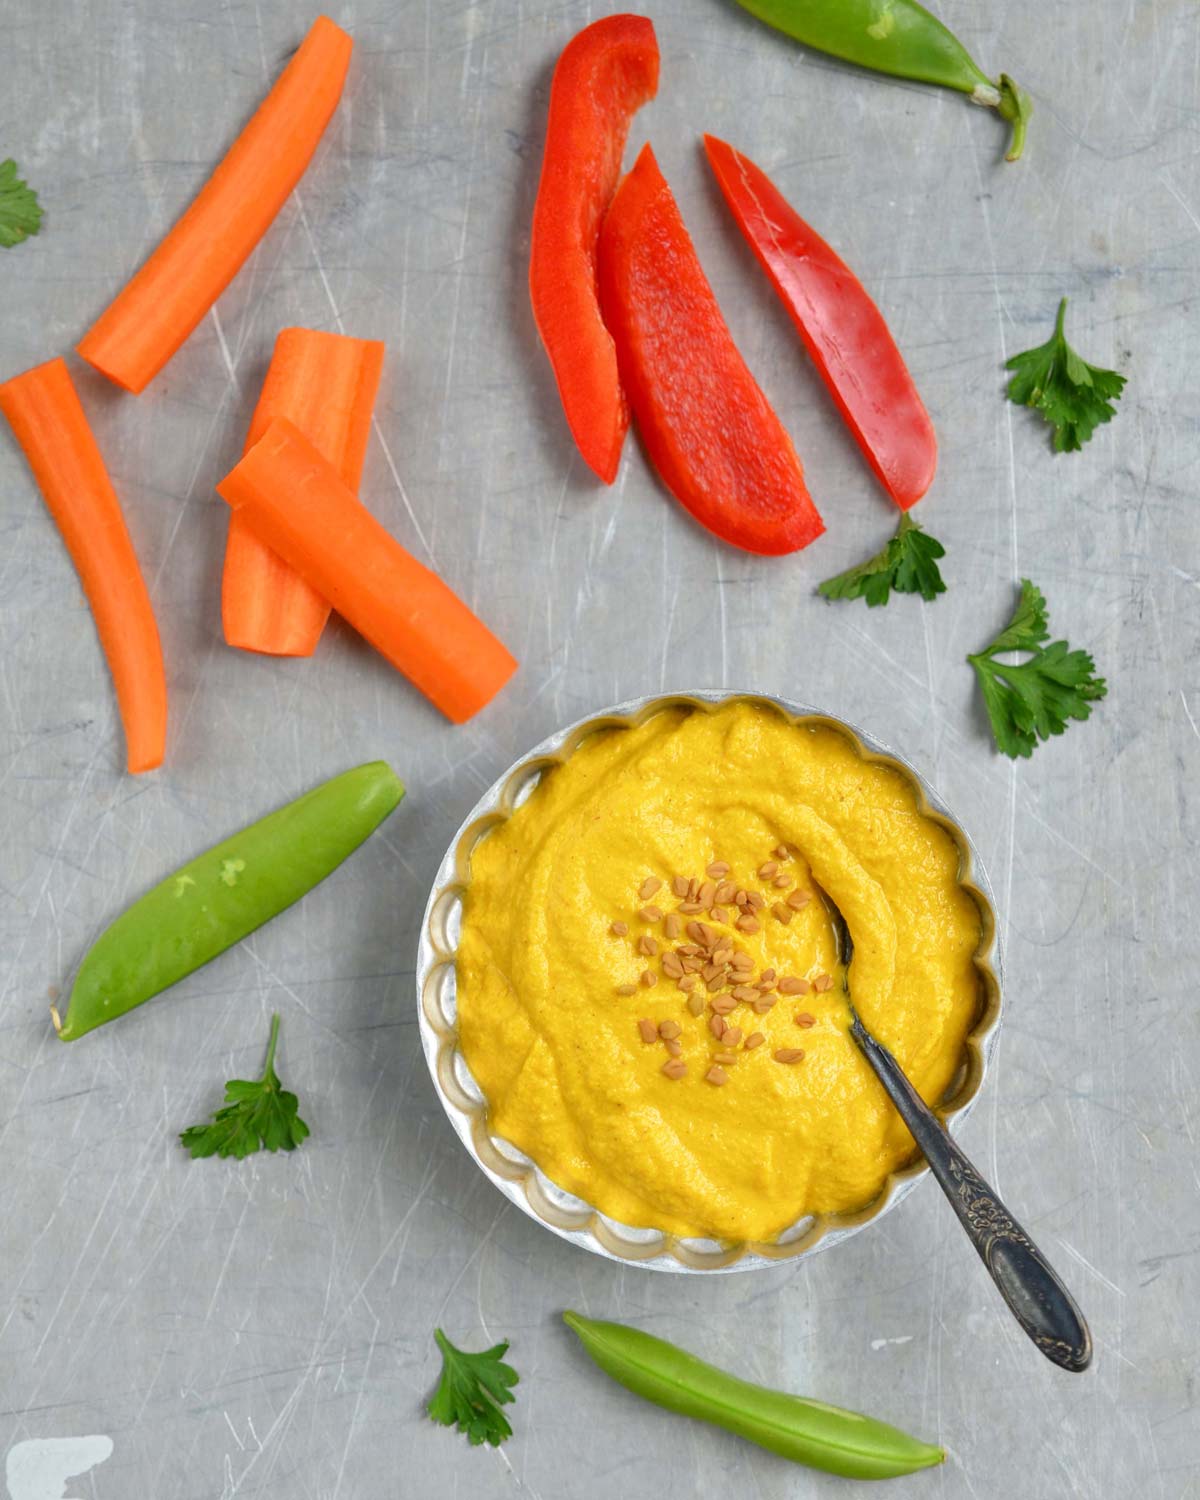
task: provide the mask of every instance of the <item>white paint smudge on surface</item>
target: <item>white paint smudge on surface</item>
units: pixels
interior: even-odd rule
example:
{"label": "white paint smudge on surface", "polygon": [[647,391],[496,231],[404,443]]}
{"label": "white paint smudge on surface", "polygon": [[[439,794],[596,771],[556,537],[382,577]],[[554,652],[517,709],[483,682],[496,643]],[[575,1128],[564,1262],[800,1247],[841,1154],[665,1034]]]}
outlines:
{"label": "white paint smudge on surface", "polygon": [[20,1442],[9,1451],[6,1461],[6,1483],[9,1500],[66,1500],[66,1485],[71,1478],[85,1474],[111,1456],[114,1444],[106,1434],[76,1437],[39,1439]]}

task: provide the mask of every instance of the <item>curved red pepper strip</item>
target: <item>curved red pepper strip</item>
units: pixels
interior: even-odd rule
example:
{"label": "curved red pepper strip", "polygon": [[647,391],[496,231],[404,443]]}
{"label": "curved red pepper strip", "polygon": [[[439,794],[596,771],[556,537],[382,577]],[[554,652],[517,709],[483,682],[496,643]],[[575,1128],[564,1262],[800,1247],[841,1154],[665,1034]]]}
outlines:
{"label": "curved red pepper strip", "polygon": [[552,84],[543,165],[533,217],[529,288],[535,320],[552,365],[567,420],[583,458],[606,484],[614,481],[630,416],[620,385],[612,339],[601,318],[596,289],[596,248],[601,222],[617,185],[630,120],[638,108],[656,93],[660,58],[652,22],[639,15],[614,15],[588,26],[568,43],[557,64]]}
{"label": "curved red pepper strip", "polygon": [[707,134],[704,139],[708,161],[738,225],[790,315],[838,407],[877,476],[896,504],[907,511],[928,491],[936,471],[937,447],[933,426],[900,353],[877,306],[845,263],[794,211],[757,165],[726,143]]}
{"label": "curved red pepper strip", "polygon": [[602,311],[617,346],[621,377],[647,451],[664,483],[695,518],[724,540],[754,553],[783,554],[805,547],[824,531],[823,523],[810,498],[792,442],[736,349],[668,186],[648,145],[617,191],[601,233],[598,262]]}

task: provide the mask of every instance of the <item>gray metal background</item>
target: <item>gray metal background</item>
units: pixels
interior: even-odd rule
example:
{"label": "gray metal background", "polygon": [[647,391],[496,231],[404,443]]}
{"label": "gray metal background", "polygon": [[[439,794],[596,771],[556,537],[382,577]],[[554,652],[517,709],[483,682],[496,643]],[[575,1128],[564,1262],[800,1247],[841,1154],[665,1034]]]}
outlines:
{"label": "gray metal background", "polygon": [[[1199,404],[1194,334],[1200,262],[1200,18],[1193,0],[946,0],[939,9],[989,67],[1010,69],[1038,100],[1027,161],[1000,167],[1001,127],[956,97],[863,77],[794,49],[721,0],[653,0],[663,59],[661,95],[634,127],[653,140],[739,343],[794,436],[830,534],[801,557],[762,561],[717,545],[660,492],[632,441],[615,490],[595,487],[574,457],[527,308],[527,238],[552,61],[568,36],[607,7],[547,0],[382,0],[335,9],[358,44],[347,96],[313,167],[256,255],[165,374],[138,400],[78,372],[159,611],[173,701],[167,769],[128,779],[107,676],[73,571],[13,444],[0,438],[0,1153],[0,1454],[24,1438],[110,1433],[114,1456],[70,1489],[106,1500],[363,1500],[377,1496],[836,1496],[843,1486],[639,1405],[589,1367],[556,1318],[563,1306],[633,1320],[753,1377],[878,1412],[950,1446],[949,1465],[905,1484],[915,1497],[1200,1496],[1194,1308],[1200,1295],[1196,810],[1200,707]],[[1038,1360],[1009,1321],[931,1185],[870,1232],[801,1268],[710,1280],[621,1272],[543,1234],[483,1181],[441,1116],[419,1052],[411,974],[421,903],[451,829],[498,769],[558,724],[623,697],[702,680],[793,694],[863,723],[913,760],[963,816],[993,874],[1007,935],[1008,1027],[967,1143],[1076,1286],[1098,1339],[1095,1370],[1071,1379]],[[66,350],[185,203],[311,19],[296,3],[7,0],[0,143],[41,191],[48,217],[40,239],[0,257],[0,373]],[[454,730],[340,624],[309,663],[253,659],[222,645],[217,602],[226,512],[212,486],[236,457],[276,330],[294,321],[385,338],[389,359],[363,484],[377,515],[470,601],[522,659],[521,675],[474,724]],[[854,265],[886,311],[939,427],[942,466],[920,518],[946,543],[949,593],[934,605],[825,606],[814,583],[880,545],[896,523],[719,204],[699,158],[704,128],[748,150]],[[334,771],[382,754],[410,785],[408,801],[351,863],[295,910],[158,1003],[68,1049],[53,1039],[45,1006],[104,922],[177,861]],[[1111,691],[1093,720],[1017,767],[992,754],[964,658],[1006,618],[1022,573],[1047,591],[1054,629],[1094,651]],[[1046,337],[1063,292],[1079,348],[1132,376],[1119,416],[1081,455],[1053,458],[1039,421],[1001,400],[1003,358]],[[216,1105],[224,1078],[258,1068],[270,1008],[283,1010],[282,1070],[314,1132],[297,1156],[192,1164],[175,1133]],[[508,1447],[479,1453],[420,1415],[436,1371],[433,1323],[468,1345],[509,1336],[522,1378]]]}

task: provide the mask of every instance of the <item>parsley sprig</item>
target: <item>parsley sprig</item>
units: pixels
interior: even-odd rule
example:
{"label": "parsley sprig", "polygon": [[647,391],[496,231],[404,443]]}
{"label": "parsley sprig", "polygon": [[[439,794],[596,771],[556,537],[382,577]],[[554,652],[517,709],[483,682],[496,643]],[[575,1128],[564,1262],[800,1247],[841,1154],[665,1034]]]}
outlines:
{"label": "parsley sprig", "polygon": [[[1044,595],[1028,580],[1022,580],[1020,600],[1008,625],[983,651],[967,656],[978,677],[998,748],[1011,757],[1029,757],[1039,742],[1064,732],[1070,719],[1087,720],[1093,702],[1107,695],[1106,681],[1096,676],[1093,658],[1083,650],[1072,650],[1061,640],[1045,645],[1050,633]],[[1028,660],[1016,663],[1000,662],[996,657],[1007,652],[1029,652]]]}
{"label": "parsley sprig", "polygon": [[468,1353],[454,1346],[439,1327],[434,1329],[434,1338],[444,1360],[439,1385],[427,1408],[429,1416],[435,1421],[463,1432],[474,1446],[485,1441],[495,1447],[512,1434],[512,1428],[499,1407],[515,1400],[511,1387],[520,1381],[517,1372],[502,1360],[509,1347],[507,1340],[479,1353]]}
{"label": "parsley sprig", "polygon": [[10,248],[38,233],[43,213],[35,193],[17,174],[17,165],[14,159],[10,158],[0,162],[0,247]]}
{"label": "parsley sprig", "polygon": [[896,535],[872,558],[820,583],[818,593],[831,600],[863,598],[869,607],[886,605],[890,592],[918,593],[928,602],[946,589],[936,562],[945,555],[945,548],[905,513],[901,517]]}
{"label": "parsley sprig", "polygon": [[1068,344],[1063,330],[1067,300],[1064,296],[1059,306],[1054,334],[1046,344],[1011,357],[1005,366],[1015,372],[1006,390],[1010,401],[1038,410],[1054,428],[1053,445],[1056,452],[1079,451],[1098,426],[1111,420],[1116,413],[1112,402],[1120,398],[1127,379],[1117,372],[1088,364]]}
{"label": "parsley sprig", "polygon": [[189,1127],[181,1133],[180,1140],[194,1158],[213,1156],[243,1158],[260,1150],[292,1150],[309,1136],[309,1128],[298,1115],[298,1100],[296,1095],[283,1089],[274,1068],[280,1021],[278,1013],[272,1016],[268,1049],[263,1073],[258,1080],[229,1080],[225,1088],[226,1105],[216,1111],[211,1122]]}

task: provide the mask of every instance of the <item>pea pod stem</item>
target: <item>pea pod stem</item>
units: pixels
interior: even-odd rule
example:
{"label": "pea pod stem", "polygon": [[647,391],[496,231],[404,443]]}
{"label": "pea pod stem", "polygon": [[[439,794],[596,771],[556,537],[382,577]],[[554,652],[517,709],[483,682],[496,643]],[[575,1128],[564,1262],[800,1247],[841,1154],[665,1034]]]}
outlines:
{"label": "pea pod stem", "polygon": [[562,1315],[593,1360],[608,1375],[634,1393],[668,1410],[716,1425],[792,1461],[827,1472],[858,1479],[881,1479],[910,1473],[944,1462],[944,1449],[920,1441],[883,1422],[852,1411],[752,1384],[721,1370],[652,1335],[619,1323],[591,1320],[569,1310]]}
{"label": "pea pod stem", "polygon": [[1006,73],[995,80],[986,75],[960,41],[917,0],[737,0],[748,12],[805,45],[870,70],[960,91],[977,104],[996,110],[1012,128],[1006,160],[1016,161],[1022,153],[1032,102]]}

